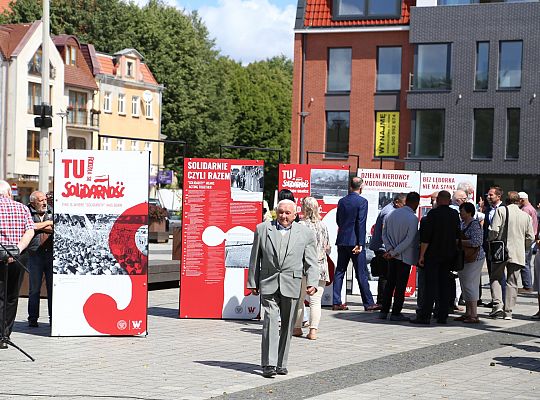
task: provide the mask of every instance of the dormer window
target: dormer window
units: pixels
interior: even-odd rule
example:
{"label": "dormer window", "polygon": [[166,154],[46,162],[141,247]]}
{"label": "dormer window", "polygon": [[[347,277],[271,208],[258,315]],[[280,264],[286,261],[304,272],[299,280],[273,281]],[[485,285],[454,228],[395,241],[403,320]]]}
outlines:
{"label": "dormer window", "polygon": [[75,66],[76,64],[76,47],[72,46],[66,46],[65,51],[65,64],[67,65],[71,65]]}
{"label": "dormer window", "polygon": [[129,77],[133,78],[135,76],[134,69],[135,65],[133,61],[127,61],[126,64],[126,76]]}
{"label": "dormer window", "polygon": [[387,19],[400,18],[401,14],[401,0],[333,0],[333,14],[332,16],[334,20],[350,20],[373,19]]}

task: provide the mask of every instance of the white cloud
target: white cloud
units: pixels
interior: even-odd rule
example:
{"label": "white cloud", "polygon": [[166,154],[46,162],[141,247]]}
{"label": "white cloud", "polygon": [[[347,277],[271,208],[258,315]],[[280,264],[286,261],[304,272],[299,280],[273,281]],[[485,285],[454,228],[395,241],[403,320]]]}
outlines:
{"label": "white cloud", "polygon": [[221,53],[245,64],[254,61],[261,60],[282,54],[292,59],[293,52],[294,24],[296,12],[296,6],[290,5],[281,8],[267,0],[219,0],[217,6],[203,6],[198,9],[199,14],[208,28],[211,37],[215,38],[217,47]]}

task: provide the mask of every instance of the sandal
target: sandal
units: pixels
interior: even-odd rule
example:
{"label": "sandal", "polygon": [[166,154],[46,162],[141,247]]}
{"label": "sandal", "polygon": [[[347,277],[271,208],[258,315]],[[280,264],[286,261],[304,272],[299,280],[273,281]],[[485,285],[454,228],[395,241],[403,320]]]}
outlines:
{"label": "sandal", "polygon": [[307,339],[312,340],[316,340],[317,338],[317,330],[313,328],[311,328],[309,333],[306,335]]}
{"label": "sandal", "polygon": [[294,328],[292,336],[298,337],[302,337],[303,336],[303,332],[301,328]]}
{"label": "sandal", "polygon": [[469,318],[470,318],[470,316],[465,314],[463,315],[462,315],[453,319],[455,321],[464,321]]}
{"label": "sandal", "polygon": [[470,323],[475,324],[480,322],[478,317],[469,317],[465,319],[462,321],[465,323]]}

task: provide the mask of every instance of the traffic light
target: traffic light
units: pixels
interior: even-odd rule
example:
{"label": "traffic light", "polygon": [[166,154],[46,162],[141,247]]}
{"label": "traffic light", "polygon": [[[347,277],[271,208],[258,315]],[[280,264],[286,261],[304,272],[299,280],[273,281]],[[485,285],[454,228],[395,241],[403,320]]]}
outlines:
{"label": "traffic light", "polygon": [[52,128],[52,105],[41,104],[43,105],[34,105],[33,110],[33,114],[40,116],[34,118],[34,123],[35,127],[40,128]]}

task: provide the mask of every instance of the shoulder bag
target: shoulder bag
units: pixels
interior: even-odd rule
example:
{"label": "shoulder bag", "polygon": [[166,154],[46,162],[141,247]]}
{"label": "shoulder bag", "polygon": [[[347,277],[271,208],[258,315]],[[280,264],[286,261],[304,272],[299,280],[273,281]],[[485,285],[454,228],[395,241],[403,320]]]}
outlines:
{"label": "shoulder bag", "polygon": [[503,234],[501,240],[494,240],[489,242],[489,258],[492,263],[502,263],[508,261],[508,250],[506,244],[508,232],[508,227],[509,215],[508,208],[505,204],[506,213],[506,217]]}
{"label": "shoulder bag", "polygon": [[[464,254],[464,262],[466,263],[470,263],[475,262],[480,250],[480,246],[474,247],[463,246]],[[478,222],[477,220],[472,220],[470,224],[462,231],[461,232],[461,236],[462,240],[467,240],[467,238],[465,234],[473,223]]]}

